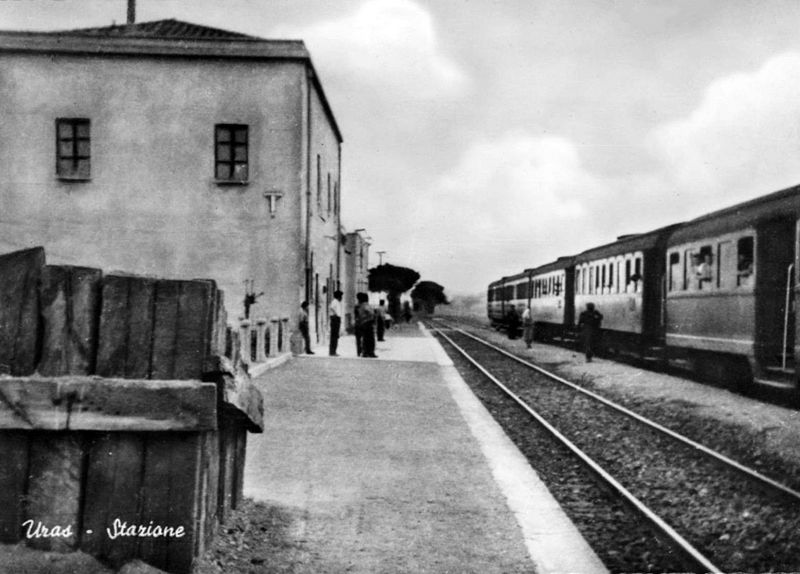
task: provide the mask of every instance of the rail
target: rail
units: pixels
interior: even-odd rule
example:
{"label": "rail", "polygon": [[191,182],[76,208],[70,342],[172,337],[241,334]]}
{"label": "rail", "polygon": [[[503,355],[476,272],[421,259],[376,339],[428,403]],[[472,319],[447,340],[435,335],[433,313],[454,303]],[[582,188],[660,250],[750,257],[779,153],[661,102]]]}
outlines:
{"label": "rail", "polygon": [[528,367],[553,380],[568,386],[585,395],[590,397],[615,410],[655,430],[689,446],[753,479],[785,494],[800,502],[800,491],[795,490],[702,444],[695,441],[600,395],[594,392],[579,386],[539,366],[529,362],[466,331],[456,328],[458,332],[477,341],[486,346]]}
{"label": "rail", "polygon": [[[580,459],[583,464],[588,468],[651,526],[658,535],[667,541],[682,554],[681,560],[688,569],[694,572],[717,573],[723,572],[678,533],[668,524],[636,497],[596,462],[573,443],[538,413],[481,365],[439,328],[432,328],[468,361],[523,409],[554,437]],[[469,335],[458,328],[459,332]]]}

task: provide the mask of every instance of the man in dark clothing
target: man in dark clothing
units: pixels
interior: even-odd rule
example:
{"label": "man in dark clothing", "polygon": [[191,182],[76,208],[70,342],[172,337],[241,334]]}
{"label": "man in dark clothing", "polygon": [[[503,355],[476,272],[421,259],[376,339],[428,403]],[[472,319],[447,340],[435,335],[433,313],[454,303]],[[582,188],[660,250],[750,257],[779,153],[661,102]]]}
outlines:
{"label": "man in dark clothing", "polygon": [[591,362],[599,344],[603,315],[595,309],[595,304],[590,302],[586,304],[586,310],[580,313],[578,325],[580,330],[583,347],[587,362]]}
{"label": "man in dark clothing", "polygon": [[308,307],[308,302],[304,300],[301,304],[301,309],[298,322],[299,324],[299,329],[304,339],[305,353],[308,354],[314,354],[311,349],[310,342]]}
{"label": "man in dark clothing", "polygon": [[520,323],[520,317],[515,307],[512,305],[509,309],[506,318],[507,331],[509,339],[517,339]]}
{"label": "man in dark clothing", "polygon": [[375,351],[375,336],[374,332],[375,316],[374,311],[368,302],[368,296],[365,292],[357,294],[358,305],[356,309],[356,326],[357,338],[360,334],[361,346],[360,344],[361,356],[367,358],[376,358]]}
{"label": "man in dark clothing", "polygon": [[342,307],[341,301],[343,294],[341,290],[337,290],[333,293],[334,299],[331,303],[329,308],[330,328],[329,355],[332,356],[338,356],[337,352],[338,348],[338,341],[341,327]]}

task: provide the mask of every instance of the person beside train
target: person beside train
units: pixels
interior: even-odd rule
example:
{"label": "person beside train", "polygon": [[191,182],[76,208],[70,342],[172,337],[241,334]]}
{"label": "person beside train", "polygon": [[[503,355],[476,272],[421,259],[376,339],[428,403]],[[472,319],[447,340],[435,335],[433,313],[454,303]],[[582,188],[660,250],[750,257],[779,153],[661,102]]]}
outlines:
{"label": "person beside train", "polygon": [[356,308],[355,327],[356,331],[357,343],[360,339],[360,351],[359,355],[366,358],[377,358],[375,354],[375,336],[374,332],[375,314],[373,308],[369,305],[367,293],[357,293],[358,306]]}
{"label": "person beside train", "polygon": [[598,350],[600,339],[601,327],[603,316],[600,312],[596,310],[594,303],[590,302],[586,304],[586,309],[580,314],[578,324],[580,331],[583,348],[586,358],[586,362],[592,362],[592,358]]}
{"label": "person beside train", "polygon": [[523,333],[523,337],[527,348],[530,349],[534,338],[534,323],[530,304],[528,305],[522,315]]}
{"label": "person beside train", "polygon": [[506,318],[507,332],[509,339],[513,340],[517,338],[520,324],[520,316],[515,306],[511,305],[509,308]]}

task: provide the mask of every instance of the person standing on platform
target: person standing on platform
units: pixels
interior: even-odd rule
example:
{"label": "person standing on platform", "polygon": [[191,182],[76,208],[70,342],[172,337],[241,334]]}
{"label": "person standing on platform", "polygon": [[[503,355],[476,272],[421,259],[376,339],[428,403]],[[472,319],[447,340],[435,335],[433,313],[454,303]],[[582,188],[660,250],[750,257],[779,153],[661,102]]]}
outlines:
{"label": "person standing on platform", "polygon": [[534,323],[530,305],[528,305],[524,312],[522,316],[523,330],[523,334],[524,340],[529,350],[534,339]]}
{"label": "person standing on platform", "polygon": [[403,304],[403,311],[402,313],[406,323],[410,323],[412,316],[412,312],[410,303],[406,300]]}
{"label": "person standing on platform", "polygon": [[356,329],[360,331],[361,341],[361,356],[367,358],[376,358],[375,351],[375,336],[374,331],[375,317],[375,313],[368,301],[368,295],[360,292],[357,296],[359,303],[356,312]]}
{"label": "person standing on platform", "polygon": [[337,350],[341,326],[342,310],[342,304],[341,302],[343,294],[341,290],[337,290],[333,294],[334,298],[330,305],[329,311],[330,325],[329,356],[338,357]]}
{"label": "person standing on platform", "polygon": [[386,325],[386,316],[385,301],[381,299],[376,312],[376,321],[377,337],[377,341],[382,342],[384,341],[384,336]]}
{"label": "person standing on platform", "polygon": [[363,293],[356,293],[356,304],[353,310],[354,323],[354,327],[353,329],[356,345],[357,356],[362,356],[363,348],[363,343],[362,330],[359,325],[358,319],[359,315],[359,309],[362,299]]}
{"label": "person standing on platform", "polygon": [[517,338],[520,322],[520,317],[518,312],[515,306],[511,305],[506,316],[507,333],[509,338],[513,340]]}
{"label": "person standing on platform", "polygon": [[594,355],[598,350],[601,331],[601,324],[603,319],[603,315],[595,309],[594,303],[590,302],[586,304],[586,310],[580,313],[578,325],[580,330],[583,347],[587,362],[591,362]]}
{"label": "person standing on platform", "polygon": [[310,346],[309,320],[308,311],[308,302],[304,300],[301,304],[301,308],[298,322],[300,331],[303,337],[305,350],[305,354],[314,354]]}

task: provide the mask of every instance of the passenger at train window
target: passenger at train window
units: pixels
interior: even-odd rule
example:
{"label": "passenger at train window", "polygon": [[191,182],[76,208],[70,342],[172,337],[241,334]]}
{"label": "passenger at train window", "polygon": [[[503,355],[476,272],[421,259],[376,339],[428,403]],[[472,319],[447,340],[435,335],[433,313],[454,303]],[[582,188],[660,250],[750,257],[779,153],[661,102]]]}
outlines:
{"label": "passenger at train window", "polygon": [[694,256],[695,266],[695,275],[698,281],[698,289],[704,289],[704,282],[708,282],[709,288],[710,288],[713,275],[713,256],[710,246],[705,246],[700,249],[699,253]]}

